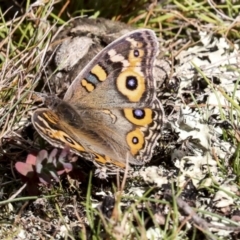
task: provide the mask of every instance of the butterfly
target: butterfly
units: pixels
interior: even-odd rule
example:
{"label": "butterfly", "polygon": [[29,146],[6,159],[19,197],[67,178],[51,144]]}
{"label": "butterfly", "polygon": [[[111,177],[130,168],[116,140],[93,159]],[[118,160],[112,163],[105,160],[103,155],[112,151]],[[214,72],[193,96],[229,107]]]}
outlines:
{"label": "butterfly", "polygon": [[32,122],[37,132],[53,146],[63,148],[67,145],[71,151],[84,158],[93,162],[98,167],[105,166],[111,170],[117,168],[124,169],[127,163],[137,165],[141,165],[149,161],[152,157],[154,148],[160,136],[160,132],[162,125],[163,114],[164,114],[162,106],[156,95],[156,81],[153,76],[153,70],[154,62],[159,50],[159,45],[155,34],[152,30],[144,29],[140,29],[129,33],[119,38],[110,44],[94,57],[77,76],[67,90],[63,99],[59,99],[57,96],[47,95],[44,96],[44,101],[47,108],[41,108],[36,110],[32,116]]}

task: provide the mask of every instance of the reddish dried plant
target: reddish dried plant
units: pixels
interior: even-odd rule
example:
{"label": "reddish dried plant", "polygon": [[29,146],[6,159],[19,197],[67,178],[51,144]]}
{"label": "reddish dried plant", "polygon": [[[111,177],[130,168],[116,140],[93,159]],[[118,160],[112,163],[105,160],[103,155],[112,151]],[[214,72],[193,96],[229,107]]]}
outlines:
{"label": "reddish dried plant", "polygon": [[50,185],[53,180],[57,182],[59,181],[59,176],[65,173],[69,173],[73,169],[73,165],[68,159],[69,149],[65,148],[59,152],[56,148],[51,151],[50,155],[46,150],[42,150],[37,154],[30,153],[27,157],[25,162],[16,162],[15,167],[18,172],[23,176],[23,180],[28,183],[28,190],[30,187],[30,192],[32,192],[32,187],[35,189],[39,182],[45,185]]}

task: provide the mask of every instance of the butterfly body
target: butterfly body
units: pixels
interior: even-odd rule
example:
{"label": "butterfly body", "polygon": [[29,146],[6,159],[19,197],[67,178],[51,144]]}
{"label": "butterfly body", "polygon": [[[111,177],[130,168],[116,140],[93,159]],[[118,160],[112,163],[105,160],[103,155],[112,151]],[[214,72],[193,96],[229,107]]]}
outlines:
{"label": "butterfly body", "polygon": [[154,32],[150,30],[145,29],[132,32],[118,39],[101,51],[78,75],[67,90],[63,100],[59,99],[54,96],[44,96],[45,102],[48,108],[40,109],[36,110],[31,118],[34,126],[41,136],[53,145],[59,147],[69,146],[72,151],[85,158],[101,165],[105,165],[110,164],[121,168],[125,167],[127,161],[132,164],[140,165],[150,160],[152,156],[153,149],[159,136],[159,132],[162,125],[163,110],[159,101],[156,97],[155,81],[153,78],[153,64],[158,51],[158,43]]}

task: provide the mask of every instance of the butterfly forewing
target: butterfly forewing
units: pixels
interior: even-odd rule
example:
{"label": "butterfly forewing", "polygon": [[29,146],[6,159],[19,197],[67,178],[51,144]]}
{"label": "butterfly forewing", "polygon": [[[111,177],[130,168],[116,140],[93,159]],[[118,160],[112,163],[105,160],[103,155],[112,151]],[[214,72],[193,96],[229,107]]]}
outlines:
{"label": "butterfly forewing", "polygon": [[150,105],[155,97],[155,82],[153,79],[153,64],[158,51],[158,43],[155,35],[153,31],[144,29],[132,32],[118,39],[109,45],[102,51],[83,69],[70,86],[65,95],[64,100],[74,105],[77,103],[78,107],[89,108],[101,108],[138,107]]}

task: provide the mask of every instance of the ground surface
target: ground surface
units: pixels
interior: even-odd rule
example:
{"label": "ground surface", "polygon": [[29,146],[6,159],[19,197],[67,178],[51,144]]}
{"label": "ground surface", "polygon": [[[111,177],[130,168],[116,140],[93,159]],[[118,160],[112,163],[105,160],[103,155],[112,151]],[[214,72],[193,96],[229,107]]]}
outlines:
{"label": "ground surface", "polygon": [[[43,6],[36,2],[28,12],[19,18],[2,25],[4,29],[1,41],[3,62],[1,72],[1,100],[0,111],[2,116],[0,121],[1,133],[0,180],[0,239],[107,239],[111,237],[118,239],[239,239],[239,149],[240,133],[239,126],[240,98],[239,69],[240,63],[238,37],[237,32],[239,23],[233,8],[226,13],[227,5],[222,9],[210,4],[196,7],[198,14],[179,7],[161,6],[157,3],[147,4],[135,17],[129,18],[128,23],[135,23],[135,26],[102,19],[84,19],[72,20],[68,25],[59,27],[46,20],[52,10],[50,6]],[[30,114],[41,105],[28,90],[51,92],[61,97],[74,77],[98,51],[123,34],[137,27],[149,27],[156,31],[160,44],[160,52],[155,67],[158,97],[163,105],[165,113],[162,135],[151,162],[142,167],[133,166],[126,177],[122,174],[101,179],[94,175],[95,169],[90,162],[70,156],[71,165],[61,165],[64,174],[55,171],[50,155],[53,147],[39,138],[31,124]],[[69,62],[64,66],[55,71],[65,53],[64,42],[68,51],[75,38],[88,37],[91,41],[87,43],[87,51],[75,61]],[[38,164],[50,175],[50,184],[45,185],[33,166],[37,159],[48,159]],[[27,176],[23,177],[17,170],[16,163],[23,168]],[[4,38],[4,32],[12,31],[11,35]],[[56,182],[55,174],[60,176],[60,182]],[[28,159],[30,165],[21,165]],[[146,20],[145,25],[136,18]],[[37,32],[33,32],[32,26],[37,27]],[[43,9],[49,10],[41,16]],[[26,42],[28,33],[31,37]],[[168,21],[161,20],[164,16]],[[16,45],[16,39],[21,39]],[[48,150],[43,154],[42,149]]]}

